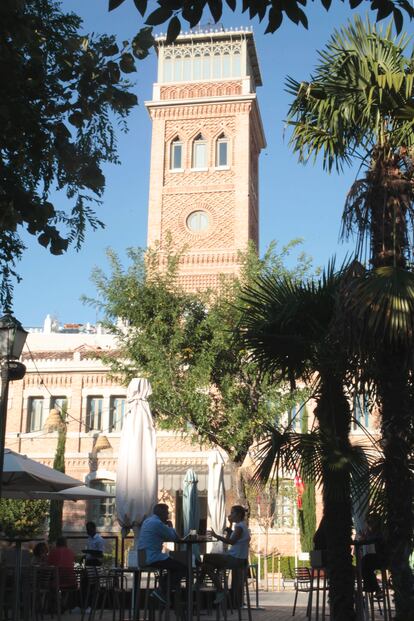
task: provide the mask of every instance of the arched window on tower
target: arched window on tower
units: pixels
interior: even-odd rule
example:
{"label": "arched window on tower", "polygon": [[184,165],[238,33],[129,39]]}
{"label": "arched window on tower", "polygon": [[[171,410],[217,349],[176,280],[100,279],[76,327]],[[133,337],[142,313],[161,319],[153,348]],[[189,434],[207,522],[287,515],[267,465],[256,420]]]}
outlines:
{"label": "arched window on tower", "polygon": [[208,50],[206,50],[204,56],[203,55],[202,72],[202,80],[206,80],[210,79],[211,75],[211,58]]}
{"label": "arched window on tower", "polygon": [[233,54],[232,71],[232,76],[235,77],[240,77],[241,75],[241,60],[240,51],[238,50],[234,50]]}
{"label": "arched window on tower", "polygon": [[216,167],[219,168],[225,167],[226,169],[229,165],[229,141],[223,132],[218,138],[216,144]]}
{"label": "arched window on tower", "polygon": [[222,58],[222,76],[223,78],[227,78],[231,77],[231,58],[229,50],[224,50]]}
{"label": "arched window on tower", "polygon": [[193,79],[196,80],[200,80],[202,77],[202,57],[201,50],[196,50],[194,55],[193,66]]}
{"label": "arched window on tower", "polygon": [[192,160],[192,169],[207,169],[207,143],[205,139],[201,133],[196,136],[196,137],[193,143]]}
{"label": "arched window on tower", "polygon": [[164,57],[163,73],[164,73],[163,77],[163,81],[166,82],[171,82],[173,78],[173,60],[170,54]]}
{"label": "arched window on tower", "polygon": [[183,146],[181,141],[178,136],[171,141],[170,158],[170,170],[182,170],[183,166],[182,167],[183,159]]}

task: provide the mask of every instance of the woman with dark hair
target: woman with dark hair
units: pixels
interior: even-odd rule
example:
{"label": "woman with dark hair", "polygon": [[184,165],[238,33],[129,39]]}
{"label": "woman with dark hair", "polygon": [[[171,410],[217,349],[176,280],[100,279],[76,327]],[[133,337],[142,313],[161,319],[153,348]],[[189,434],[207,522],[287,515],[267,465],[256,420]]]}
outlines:
{"label": "woman with dark hair", "polygon": [[33,549],[33,556],[32,561],[33,565],[46,565],[47,563],[48,554],[49,550],[48,546],[46,542],[43,541],[36,544]]}
{"label": "woman with dark hair", "polygon": [[[216,533],[212,530],[212,535],[220,541],[231,546],[225,553],[213,553],[204,555],[199,578],[201,583],[207,573],[218,590],[215,598],[214,603],[220,603],[224,598],[224,594],[221,582],[216,570],[225,569],[237,570],[245,568],[248,562],[249,544],[251,537],[245,521],[246,509],[240,505],[233,505],[228,519],[233,527],[226,529],[226,535],[222,536]],[[233,590],[235,595],[239,590],[239,585]],[[235,578],[235,574],[240,572],[233,573],[233,579]],[[237,593],[237,599],[239,599],[239,594]]]}

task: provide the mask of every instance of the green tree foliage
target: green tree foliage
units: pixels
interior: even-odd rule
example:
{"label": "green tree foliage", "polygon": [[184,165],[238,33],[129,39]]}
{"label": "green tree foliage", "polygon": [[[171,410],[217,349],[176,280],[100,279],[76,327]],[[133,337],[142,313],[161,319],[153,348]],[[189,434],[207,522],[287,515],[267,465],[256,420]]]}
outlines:
{"label": "green tree foliage", "polygon": [[305,488],[302,497],[302,507],[299,513],[300,538],[302,551],[309,552],[313,549],[313,536],[316,530],[316,512],[315,489],[315,484],[312,480],[305,484]]}
{"label": "green tree foliage", "polygon": [[[308,480],[305,485],[302,497],[302,507],[299,511],[299,521],[301,548],[303,552],[310,552],[313,548],[313,536],[316,530],[316,509],[315,482],[312,480]],[[305,408],[301,426],[301,433],[305,434],[308,432],[309,416],[307,408]]]}
{"label": "green tree foliage", "polygon": [[7,537],[21,537],[43,535],[45,531],[49,505],[49,501],[37,500],[22,500],[0,499],[0,521],[1,529]]}
{"label": "green tree foliage", "polygon": [[[49,541],[54,542],[62,535],[63,501],[60,500],[51,500],[50,505],[49,540]],[[65,453],[67,430],[67,426],[65,422],[65,412],[61,412],[62,422],[58,429],[58,443],[53,464],[53,468],[63,473],[65,472]]]}
{"label": "green tree foliage", "polygon": [[[238,306],[240,284],[259,272],[286,273],[300,276],[311,268],[308,258],[302,255],[292,270],[286,269],[284,262],[294,243],[278,253],[273,245],[262,261],[258,259],[253,249],[240,257],[242,268],[240,279],[225,279],[218,291],[195,295],[184,292],[176,281],[180,255],[170,252],[163,254],[156,249],[147,252],[145,258],[142,250],[128,250],[130,265],[124,269],[114,252],[109,253],[110,273],[107,277],[101,269],[94,272],[93,279],[99,293],[100,301],[89,300],[105,315],[107,325],[118,338],[120,350],[116,358],[109,356],[106,361],[114,373],[120,374],[125,382],[137,375],[145,375],[150,379],[153,391],[151,406],[160,427],[188,432],[200,442],[216,444],[225,450],[236,467],[241,466],[253,441],[261,434],[263,427],[289,408],[293,399],[283,383],[276,381],[274,375],[261,372],[257,364],[249,361],[246,350],[232,336],[241,312]],[[242,488],[237,488],[237,495],[243,496]]]}
{"label": "green tree foliage", "polygon": [[[146,25],[155,26],[168,22],[167,35],[167,41],[172,42],[180,33],[181,29],[193,28],[203,21],[203,18],[212,18],[216,24],[222,18],[223,8],[227,7],[234,12],[238,9],[247,14],[249,20],[257,19],[266,25],[265,33],[273,33],[282,25],[284,17],[302,27],[308,28],[308,21],[305,11],[309,0],[284,0],[284,2],[276,2],[272,0],[224,0],[161,0],[157,0],[158,7],[154,9],[146,0],[133,0],[137,9],[142,16],[146,18]],[[411,20],[414,15],[414,9],[408,0],[368,0],[371,10],[377,11],[376,18],[380,20],[388,16],[392,16],[395,22],[397,30],[401,31],[403,24],[403,11]],[[125,0],[109,0],[108,4],[109,10],[115,9],[125,2]],[[349,0],[350,9],[354,9],[360,5],[363,0]],[[332,3],[332,0],[320,0],[323,7],[328,11]],[[145,30],[138,34],[138,40],[142,36],[145,45]]]}
{"label": "green tree foliage", "polygon": [[24,229],[54,255],[62,254],[72,244],[77,250],[84,240],[86,229],[104,226],[95,213],[94,205],[99,203],[106,183],[102,168],[106,162],[118,163],[115,128],[126,129],[125,119],[132,107],[137,104],[137,96],[131,92],[128,75],[135,70],[134,55],[139,58],[142,52],[136,45],[119,48],[113,36],[83,36],[80,31],[82,23],[78,16],[62,12],[58,3],[53,0],[1,0],[0,5],[0,79],[2,90],[0,117],[1,134],[0,139],[0,305],[10,308],[16,264],[25,249],[21,234]]}

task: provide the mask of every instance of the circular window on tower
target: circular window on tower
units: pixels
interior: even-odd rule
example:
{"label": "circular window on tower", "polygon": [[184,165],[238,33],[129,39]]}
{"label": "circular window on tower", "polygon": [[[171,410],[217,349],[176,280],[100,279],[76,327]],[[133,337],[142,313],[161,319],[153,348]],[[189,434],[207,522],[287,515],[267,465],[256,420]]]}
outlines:
{"label": "circular window on tower", "polygon": [[194,233],[200,233],[204,232],[208,229],[209,225],[209,217],[208,213],[202,210],[197,210],[191,213],[190,213],[186,220],[186,224],[189,230]]}

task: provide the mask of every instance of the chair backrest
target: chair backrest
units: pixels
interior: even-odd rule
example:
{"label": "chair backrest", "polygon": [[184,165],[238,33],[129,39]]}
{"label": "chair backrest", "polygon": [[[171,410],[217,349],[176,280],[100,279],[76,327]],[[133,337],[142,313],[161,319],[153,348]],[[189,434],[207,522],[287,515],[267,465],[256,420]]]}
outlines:
{"label": "chair backrest", "polygon": [[138,564],[140,568],[142,567],[146,567],[144,566],[147,565],[146,557],[146,553],[145,549],[139,549],[138,552]]}
{"label": "chair backrest", "polygon": [[57,568],[53,566],[38,566],[36,569],[36,585],[38,589],[45,590],[49,590],[53,583],[55,586],[58,582],[57,577]]}
{"label": "chair backrest", "polygon": [[311,578],[311,574],[310,569],[309,567],[298,567],[296,568],[295,569],[295,580],[298,582],[310,582]]}
{"label": "chair backrest", "polygon": [[58,567],[58,574],[59,588],[72,588],[77,589],[80,581],[77,574],[73,568],[67,567]]}

